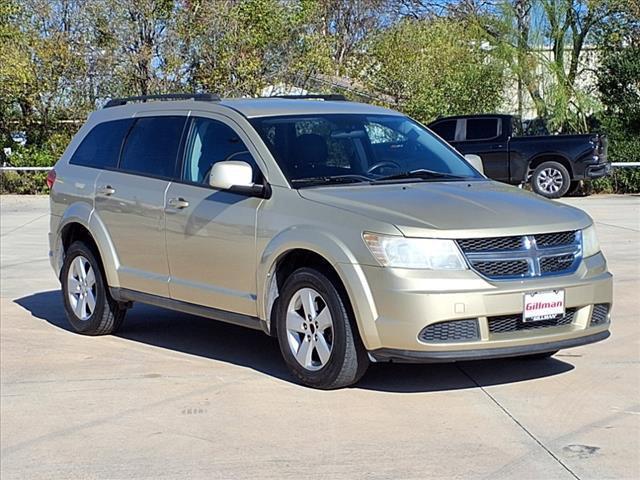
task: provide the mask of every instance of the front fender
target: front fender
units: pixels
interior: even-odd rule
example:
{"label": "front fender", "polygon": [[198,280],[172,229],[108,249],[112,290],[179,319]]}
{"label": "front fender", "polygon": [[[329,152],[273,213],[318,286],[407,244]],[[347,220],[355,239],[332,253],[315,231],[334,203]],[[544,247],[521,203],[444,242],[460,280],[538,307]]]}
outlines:
{"label": "front fender", "polygon": [[272,306],[279,294],[275,277],[275,271],[278,261],[287,253],[296,249],[308,250],[321,256],[331,264],[337,273],[345,288],[355,315],[358,328],[366,349],[375,348],[379,345],[379,339],[375,325],[377,313],[373,297],[362,269],[356,260],[354,253],[348,248],[346,244],[333,234],[314,227],[297,226],[286,230],[273,237],[264,249],[258,263],[257,274],[257,304],[259,317],[265,321],[270,330],[270,319]]}

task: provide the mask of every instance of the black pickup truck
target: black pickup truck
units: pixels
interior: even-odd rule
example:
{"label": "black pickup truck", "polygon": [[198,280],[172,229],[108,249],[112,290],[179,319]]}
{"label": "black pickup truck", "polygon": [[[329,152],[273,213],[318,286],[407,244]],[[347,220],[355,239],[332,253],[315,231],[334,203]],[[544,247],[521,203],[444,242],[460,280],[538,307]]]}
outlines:
{"label": "black pickup truck", "polygon": [[601,177],[608,174],[611,166],[607,161],[607,148],[606,137],[594,134],[529,136],[523,133],[520,121],[515,116],[497,114],[462,116],[441,118],[429,124],[429,128],[463,154],[474,154],[481,157],[485,175],[496,180],[515,185],[530,183],[535,192],[549,198],[558,198],[577,189],[580,181]]}

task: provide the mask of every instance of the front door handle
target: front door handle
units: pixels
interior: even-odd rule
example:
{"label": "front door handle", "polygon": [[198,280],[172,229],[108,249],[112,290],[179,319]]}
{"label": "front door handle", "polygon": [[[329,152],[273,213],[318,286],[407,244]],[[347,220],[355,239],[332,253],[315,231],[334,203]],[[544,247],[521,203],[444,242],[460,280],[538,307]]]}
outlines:
{"label": "front door handle", "polygon": [[179,209],[183,209],[188,207],[189,206],[189,202],[180,197],[176,198],[172,198],[168,200],[168,206],[172,208]]}
{"label": "front door handle", "polygon": [[116,190],[111,186],[110,185],[106,185],[98,188],[98,193],[102,195],[109,196],[113,195],[114,194]]}

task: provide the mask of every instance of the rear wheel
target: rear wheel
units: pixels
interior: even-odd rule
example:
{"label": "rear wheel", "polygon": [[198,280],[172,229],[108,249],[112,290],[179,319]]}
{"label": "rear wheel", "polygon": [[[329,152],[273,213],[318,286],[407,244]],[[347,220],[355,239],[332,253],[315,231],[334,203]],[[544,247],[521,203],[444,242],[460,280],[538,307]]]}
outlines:
{"label": "rear wheel", "polygon": [[535,169],[531,179],[532,189],[537,193],[548,198],[559,198],[565,195],[571,186],[571,181],[569,173],[565,166],[555,161],[548,161],[541,164]]}
{"label": "rear wheel", "polygon": [[91,249],[83,242],[77,241],[72,244],[66,252],[63,267],[61,273],[63,300],[67,317],[72,326],[77,332],[89,335],[100,335],[113,333],[121,325],[127,310],[117,303],[110,295],[105,282],[101,266]]}
{"label": "rear wheel", "polygon": [[335,389],[356,383],[366,371],[369,361],[345,301],[331,280],[321,272],[308,268],[301,268],[292,273],[285,283],[278,302],[277,317],[277,335],[282,355],[289,369],[298,381],[305,385],[322,389]]}

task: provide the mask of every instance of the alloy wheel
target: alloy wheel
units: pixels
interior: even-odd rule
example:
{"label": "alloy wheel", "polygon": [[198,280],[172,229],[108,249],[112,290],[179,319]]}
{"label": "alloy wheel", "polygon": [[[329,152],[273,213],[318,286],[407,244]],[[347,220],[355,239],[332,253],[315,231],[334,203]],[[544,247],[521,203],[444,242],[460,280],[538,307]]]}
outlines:
{"label": "alloy wheel", "polygon": [[564,182],[562,172],[554,168],[549,167],[542,170],[538,175],[536,181],[539,189],[544,192],[550,194],[554,194],[558,192],[562,187]]}
{"label": "alloy wheel", "polygon": [[67,290],[69,303],[76,317],[81,320],[88,320],[92,315],[96,307],[97,287],[95,273],[88,260],[81,255],[74,258],[67,276]]}
{"label": "alloy wheel", "polygon": [[318,292],[311,288],[302,288],[293,295],[288,305],[286,319],[287,339],[290,350],[298,363],[307,370],[316,371],[324,367],[329,360],[333,347],[333,320],[326,302]]}

